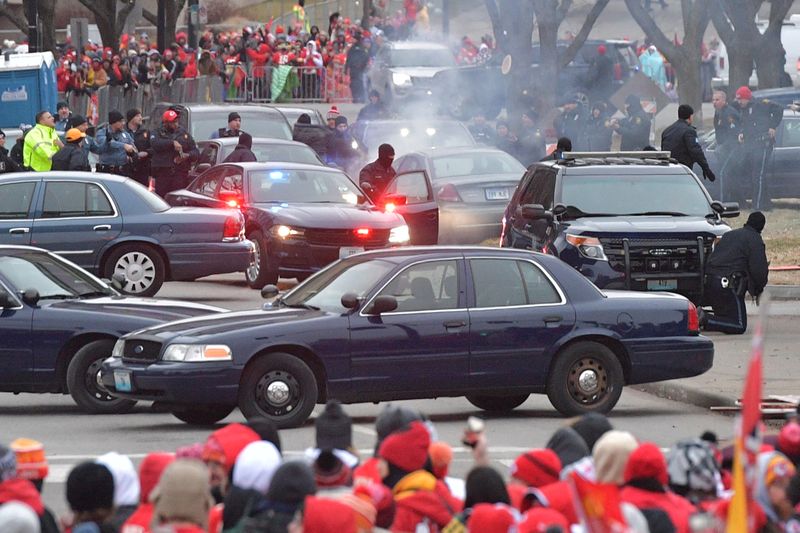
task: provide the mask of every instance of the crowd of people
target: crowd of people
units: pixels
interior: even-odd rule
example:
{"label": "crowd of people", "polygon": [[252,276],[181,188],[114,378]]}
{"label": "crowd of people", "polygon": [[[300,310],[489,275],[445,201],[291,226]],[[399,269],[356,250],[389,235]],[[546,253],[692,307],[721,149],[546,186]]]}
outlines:
{"label": "crowd of people", "polygon": [[[605,416],[592,412],[556,430],[545,446],[519,454],[506,473],[493,466],[483,423],[470,421],[462,439],[471,448],[474,463],[464,479],[452,478],[453,445],[438,439],[435,425],[422,414],[390,403],[375,419],[376,443],[371,457],[361,457],[353,445],[351,419],[339,403],[331,400],[315,421],[316,437],[300,459],[289,459],[283,455],[280,433],[268,419],[229,424],[211,433],[205,441],[182,446],[173,452],[152,452],[142,460],[137,471],[131,459],[114,451],[75,466],[67,477],[65,494],[71,513],[58,518],[42,503],[41,493],[49,470],[42,443],[21,438],[0,449],[0,531],[11,533],[145,533],[257,532],[360,533],[389,530],[395,532],[560,533],[595,530],[587,526],[587,508],[577,494],[604,495],[605,509],[592,508],[590,519],[605,523],[609,530],[661,533],[724,532],[732,492],[731,449],[722,447],[712,432],[678,441],[667,451],[627,431],[616,430]],[[776,436],[764,438],[752,475],[751,531],[766,532],[797,531],[799,526],[800,478],[796,469],[800,456],[800,423],[792,417]]]}

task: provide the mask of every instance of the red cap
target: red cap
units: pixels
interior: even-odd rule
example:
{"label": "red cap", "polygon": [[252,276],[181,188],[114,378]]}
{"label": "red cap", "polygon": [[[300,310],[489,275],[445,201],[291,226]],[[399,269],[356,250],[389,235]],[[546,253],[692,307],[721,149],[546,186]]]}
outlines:
{"label": "red cap", "polygon": [[559,480],[560,472],[562,467],[561,462],[557,455],[551,449],[534,449],[519,456],[515,461],[511,467],[511,476],[525,483],[529,486],[538,488],[555,482]]}
{"label": "red cap", "polygon": [[499,504],[479,503],[473,507],[472,511],[466,525],[469,531],[488,533],[508,533],[516,530],[517,520],[516,514],[512,508],[504,504]]}
{"label": "red cap", "polygon": [[549,527],[554,526],[560,527],[562,531],[569,531],[569,525],[568,521],[564,515],[554,509],[543,507],[534,507],[526,513],[518,528],[518,533],[544,533]]}
{"label": "red cap", "polygon": [[386,461],[407,472],[412,472],[423,468],[428,458],[428,450],[430,443],[430,436],[426,427],[420,421],[413,421],[408,429],[390,434],[381,444],[378,455]]}
{"label": "red cap", "polygon": [[607,49],[605,45],[601,44],[597,46],[597,51],[599,55],[605,55],[607,51]]}
{"label": "red cap", "polygon": [[624,480],[626,483],[634,479],[641,478],[650,478],[655,479],[662,485],[667,485],[668,481],[668,476],[666,462],[662,451],[654,443],[643,443],[635,450],[630,455],[627,462],[624,473]]}
{"label": "red cap", "polygon": [[778,436],[777,445],[778,450],[791,458],[800,456],[800,423],[795,421],[791,421],[782,428]]}
{"label": "red cap", "polygon": [[204,461],[213,461],[224,465],[226,471],[231,471],[240,452],[250,443],[260,440],[260,436],[250,428],[238,423],[232,423],[212,433],[207,440],[204,446],[202,456]]}
{"label": "red cap", "polygon": [[743,86],[736,90],[735,96],[737,99],[748,100],[752,100],[752,92],[749,87]]}
{"label": "red cap", "polygon": [[177,120],[179,115],[178,114],[178,113],[171,109],[169,109],[163,113],[162,118],[162,122],[173,122]]}

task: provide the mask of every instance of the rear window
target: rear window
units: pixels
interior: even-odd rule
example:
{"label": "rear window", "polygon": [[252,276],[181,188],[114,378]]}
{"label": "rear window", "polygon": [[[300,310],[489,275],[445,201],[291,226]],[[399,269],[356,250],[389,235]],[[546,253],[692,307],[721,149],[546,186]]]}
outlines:
{"label": "rear window", "polygon": [[[255,137],[274,138],[288,140],[292,140],[292,133],[283,115],[253,111],[241,111],[242,121],[241,129]],[[219,111],[198,112],[191,114],[191,134],[196,141],[210,139],[213,133],[221,128],[227,128],[228,110],[223,109]]]}
{"label": "rear window", "polygon": [[521,174],[525,172],[525,167],[510,155],[503,152],[472,152],[448,156],[433,158],[434,180],[442,179],[457,176],[468,176],[516,173]]}
{"label": "rear window", "polygon": [[[275,144],[259,144],[255,141],[251,149],[256,157],[256,162],[286,162],[318,165],[322,164],[315,152],[310,147],[306,146]],[[223,160],[229,156],[235,148],[234,144],[223,146]]]}
{"label": "rear window", "polygon": [[125,185],[129,187],[131,191],[143,201],[152,212],[162,212],[167,210],[171,207],[162,198],[139,183],[132,180],[127,180]]}

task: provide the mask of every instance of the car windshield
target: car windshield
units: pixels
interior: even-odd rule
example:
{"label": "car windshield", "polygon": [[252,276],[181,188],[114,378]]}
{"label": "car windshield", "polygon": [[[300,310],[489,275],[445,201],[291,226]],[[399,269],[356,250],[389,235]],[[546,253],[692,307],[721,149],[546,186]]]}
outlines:
{"label": "car windshield", "polygon": [[365,297],[368,292],[397,265],[384,259],[371,259],[355,258],[337,262],[327,268],[290,292],[281,300],[282,304],[289,306],[310,307],[333,313],[343,313],[348,310],[341,305],[341,297],[346,293],[354,293],[360,298]]}
{"label": "car windshield", "polygon": [[692,216],[704,216],[712,212],[710,205],[702,188],[692,175],[681,173],[672,174],[596,175],[565,175],[562,181],[561,203],[574,207],[587,214],[609,215],[652,214],[680,214]]}
{"label": "car windshield", "polygon": [[468,130],[461,123],[427,123],[423,121],[404,123],[375,123],[367,124],[364,137],[364,143],[367,147],[376,149],[381,143],[387,143],[393,146],[397,154],[402,154],[414,151],[435,148],[474,146],[475,142]]}
{"label": "car windshield", "polygon": [[170,205],[163,200],[160,196],[149,190],[143,185],[132,180],[127,180],[126,183],[135,194],[154,212],[162,212],[169,209]]}
{"label": "car windshield", "polygon": [[257,170],[249,172],[249,184],[252,203],[308,203],[357,204],[363,194],[351,180],[343,173],[330,170],[276,170]]}
{"label": "car windshield", "polygon": [[[273,138],[292,140],[292,133],[287,123],[281,114],[252,112],[242,111],[242,129],[254,137]],[[219,111],[199,112],[191,114],[191,134],[196,141],[210,139],[213,133],[219,129],[227,127],[227,119],[229,111],[224,109]]]}
{"label": "car windshield", "polygon": [[407,68],[420,67],[446,67],[455,66],[455,59],[453,55],[449,50],[435,48],[437,49],[395,49],[390,52],[389,66],[394,67]]}
{"label": "car windshield", "polygon": [[[275,144],[267,144],[254,142],[251,149],[256,157],[256,161],[261,162],[286,162],[318,165],[322,164],[315,152],[309,147],[305,145]],[[229,156],[235,148],[234,144],[229,144],[222,147],[223,151],[223,160]]]}
{"label": "car windshield", "polygon": [[302,114],[307,114],[309,117],[312,125],[323,125],[319,118],[319,115],[313,110],[294,109],[278,108],[287,120],[290,125],[294,125]]}
{"label": "car windshield", "polygon": [[0,276],[4,277],[18,292],[34,288],[39,294],[41,299],[69,299],[83,297],[111,296],[117,294],[112,289],[76,266],[48,254],[32,252],[28,253],[22,253],[0,257]]}
{"label": "car windshield", "polygon": [[434,181],[457,176],[471,176],[512,173],[522,175],[525,171],[525,167],[516,159],[510,155],[503,152],[465,152],[459,154],[433,158],[433,177]]}

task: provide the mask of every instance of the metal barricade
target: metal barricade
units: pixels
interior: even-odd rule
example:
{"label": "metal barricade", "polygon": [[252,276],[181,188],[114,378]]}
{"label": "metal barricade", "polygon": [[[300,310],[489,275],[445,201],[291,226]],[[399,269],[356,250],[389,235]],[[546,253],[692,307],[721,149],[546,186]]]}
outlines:
{"label": "metal barricade", "polygon": [[334,61],[327,69],[328,74],[326,80],[326,101],[334,103],[352,102],[352,97],[349,85],[349,77],[345,72],[344,64]]}
{"label": "metal barricade", "polygon": [[296,73],[299,80],[299,84],[295,89],[293,95],[293,100],[301,102],[320,102],[324,101],[326,90],[326,83],[327,73],[325,67],[300,66],[293,69]]}

